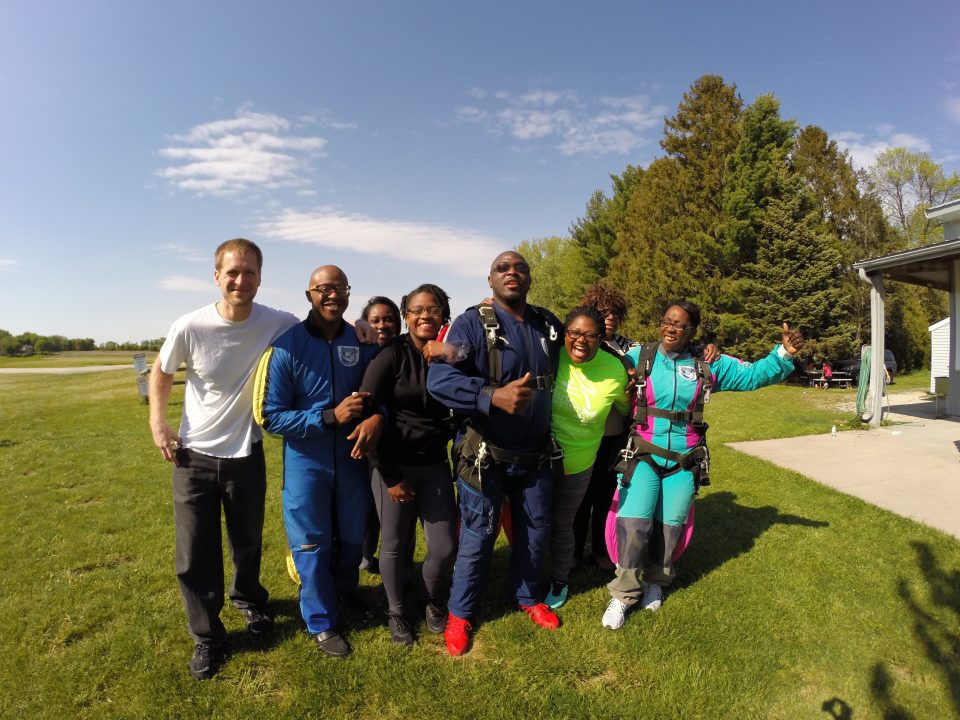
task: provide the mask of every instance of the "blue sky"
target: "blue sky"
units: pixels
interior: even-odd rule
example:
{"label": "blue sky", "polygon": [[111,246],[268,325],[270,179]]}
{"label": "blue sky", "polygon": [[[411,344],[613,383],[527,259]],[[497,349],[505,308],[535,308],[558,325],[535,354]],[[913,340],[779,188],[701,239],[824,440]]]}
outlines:
{"label": "blue sky", "polygon": [[259,301],[303,315],[308,275],[317,264],[340,264],[354,287],[349,317],[373,294],[400,295],[425,280],[445,286],[456,312],[484,296],[490,259],[525,239],[566,234],[595,189],[609,190],[609,175],[657,157],[664,116],[673,114],[684,90],[701,74],[716,73],[735,84],[747,104],[766,91],[778,95],[783,116],[823,127],[863,167],[883,148],[900,145],[928,152],[948,170],[960,169],[960,4],[953,1],[897,2],[716,3],[568,2],[180,2],[4,2],[0,30],[0,329],[120,341],[162,337],[175,317],[218,298],[212,279],[212,251],[220,241],[241,235],[256,240],[266,255]]}

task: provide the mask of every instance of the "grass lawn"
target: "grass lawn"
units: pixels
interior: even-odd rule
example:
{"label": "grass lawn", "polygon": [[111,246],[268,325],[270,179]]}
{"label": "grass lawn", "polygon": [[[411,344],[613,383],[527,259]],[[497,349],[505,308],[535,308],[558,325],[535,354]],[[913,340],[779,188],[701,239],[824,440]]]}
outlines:
{"label": "grass lawn", "polygon": [[[0,368],[36,368],[79,367],[97,365],[129,365],[133,368],[133,355],[138,351],[121,351],[94,350],[90,351],[69,351],[47,354],[38,354],[27,357],[12,357],[0,356]],[[145,351],[145,356],[148,366],[158,354],[154,351]]]}
{"label": "grass lawn", "polygon": [[[102,373],[58,376],[0,376],[0,702],[2,718],[344,718],[680,718],[936,718],[960,715],[960,544],[955,539],[723,446],[723,442],[829,431],[830,424],[854,425],[854,418],[829,407],[854,393],[780,386],[749,394],[717,394],[707,407],[714,461],[713,482],[697,502],[697,534],[679,565],[679,579],[660,612],[633,615],[619,633],[600,628],[607,579],[596,569],[577,571],[560,631],[546,632],[511,610],[505,599],[506,546],[499,546],[472,652],[459,659],[448,658],[441,638],[425,632],[412,652],[390,644],[383,611],[347,614],[343,623],[356,652],[346,662],[323,658],[302,630],[294,587],[285,574],[279,504],[280,446],[268,440],[269,489],[263,575],[279,623],[274,638],[250,639],[236,610],[223,610],[234,653],[216,680],[199,683],[185,669],[192,649],[173,572],[173,535],[169,467],[161,462],[147,431],[147,407],[140,404],[130,376]],[[383,603],[377,577],[362,573],[363,592]],[[179,415],[182,387],[176,387],[170,415]],[[911,384],[899,378],[893,391]]]}

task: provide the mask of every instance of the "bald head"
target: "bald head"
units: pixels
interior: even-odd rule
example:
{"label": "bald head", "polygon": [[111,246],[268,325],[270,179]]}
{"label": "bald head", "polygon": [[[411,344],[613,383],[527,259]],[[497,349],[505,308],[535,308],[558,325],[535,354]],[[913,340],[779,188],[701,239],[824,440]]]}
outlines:
{"label": "bald head", "polygon": [[340,267],[333,265],[325,265],[317,268],[311,273],[308,289],[316,287],[319,285],[348,285],[348,278]]}
{"label": "bald head", "polygon": [[344,313],[348,306],[350,290],[347,277],[340,267],[332,265],[324,265],[315,269],[311,275],[309,286],[305,294],[312,307],[314,321],[323,328],[325,332],[335,330],[340,324]]}

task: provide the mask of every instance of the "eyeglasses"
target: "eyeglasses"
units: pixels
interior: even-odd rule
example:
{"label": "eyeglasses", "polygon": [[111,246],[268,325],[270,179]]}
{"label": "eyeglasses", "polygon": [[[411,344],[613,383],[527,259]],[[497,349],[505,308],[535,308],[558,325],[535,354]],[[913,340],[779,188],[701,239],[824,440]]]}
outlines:
{"label": "eyeglasses", "polygon": [[670,320],[666,318],[660,320],[659,326],[662,328],[672,327],[673,328],[680,332],[684,332],[692,326],[689,324]]}
{"label": "eyeglasses", "polygon": [[502,274],[507,272],[512,268],[518,273],[525,274],[529,274],[530,268],[528,264],[524,262],[514,262],[502,261],[493,266],[493,270]]}
{"label": "eyeglasses", "polygon": [[443,312],[441,307],[435,306],[423,307],[418,306],[405,309],[408,315],[420,316],[425,315],[433,317],[438,317],[442,316]]}
{"label": "eyeglasses", "polygon": [[322,296],[329,296],[335,293],[340,296],[347,296],[350,294],[351,286],[344,284],[322,284],[308,289],[313,292],[316,292]]}
{"label": "eyeglasses", "polygon": [[566,329],[566,335],[575,341],[582,338],[589,342],[596,342],[600,337],[600,333],[596,332],[584,332],[577,329]]}

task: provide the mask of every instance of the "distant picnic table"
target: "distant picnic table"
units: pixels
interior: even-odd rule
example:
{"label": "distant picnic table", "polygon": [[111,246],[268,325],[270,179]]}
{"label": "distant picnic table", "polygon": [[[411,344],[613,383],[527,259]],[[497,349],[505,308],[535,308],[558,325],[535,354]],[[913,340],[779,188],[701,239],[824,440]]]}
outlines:
{"label": "distant picnic table", "polygon": [[852,387],[853,383],[853,378],[849,373],[834,371],[829,375],[823,374],[812,376],[810,380],[810,386],[812,387],[825,389],[831,387],[838,387],[844,389],[848,389]]}

